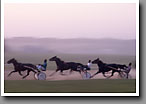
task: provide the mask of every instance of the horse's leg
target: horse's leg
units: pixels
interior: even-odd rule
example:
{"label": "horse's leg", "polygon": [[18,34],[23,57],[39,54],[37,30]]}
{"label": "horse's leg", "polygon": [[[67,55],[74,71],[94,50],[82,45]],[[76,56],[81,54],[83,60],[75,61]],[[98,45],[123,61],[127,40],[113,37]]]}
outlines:
{"label": "horse's leg", "polygon": [[9,76],[13,73],[18,71],[15,70],[13,71],[12,71],[7,75]]}
{"label": "horse's leg", "polygon": [[18,71],[19,75],[23,76],[21,72],[22,71]]}
{"label": "horse's leg", "polygon": [[77,68],[73,70],[79,72],[80,76],[81,74],[81,70],[77,70]]}
{"label": "horse's leg", "polygon": [[79,70],[78,71],[76,66],[75,68],[70,69],[78,72],[79,72],[80,76],[81,74],[81,69]]}
{"label": "horse's leg", "polygon": [[77,65],[74,69],[76,70],[74,71],[78,71],[80,74],[80,76],[83,69],[81,66],[79,70]]}
{"label": "horse's leg", "polygon": [[29,74],[31,70],[27,70],[27,76],[26,74],[23,78],[22,76],[23,79],[27,77]]}
{"label": "horse's leg", "polygon": [[63,75],[66,75],[64,74],[63,74],[63,70],[60,70],[60,74]]}
{"label": "horse's leg", "polygon": [[107,77],[105,74],[105,72],[102,72],[103,76],[106,77]]}
{"label": "horse's leg", "polygon": [[80,75],[83,71],[84,73],[84,68],[82,67],[81,66],[79,72],[80,70]]}
{"label": "horse's leg", "polygon": [[80,75],[81,74],[81,70],[79,70]]}
{"label": "horse's leg", "polygon": [[31,71],[35,73],[38,73],[36,71],[32,69]]}
{"label": "horse's leg", "polygon": [[101,72],[99,71],[97,72],[90,77],[91,78],[92,78],[99,73]]}
{"label": "horse's leg", "polygon": [[[114,70],[112,70],[112,72],[111,76],[107,77],[109,78],[113,76],[116,71]],[[117,70],[117,72],[118,72],[118,71]]]}
{"label": "horse's leg", "polygon": [[121,71],[119,70],[112,70],[112,72],[111,76],[107,77],[109,78],[115,75],[113,74],[116,72],[118,72],[120,74]]}
{"label": "horse's leg", "polygon": [[128,75],[130,74],[126,73],[126,77],[128,80]]}
{"label": "horse's leg", "polygon": [[71,74],[73,70],[71,69],[69,73]]}
{"label": "horse's leg", "polygon": [[64,70],[60,70],[60,74],[63,75],[67,75],[63,73]]}
{"label": "horse's leg", "polygon": [[82,76],[81,71],[82,70],[77,70],[81,76]]}

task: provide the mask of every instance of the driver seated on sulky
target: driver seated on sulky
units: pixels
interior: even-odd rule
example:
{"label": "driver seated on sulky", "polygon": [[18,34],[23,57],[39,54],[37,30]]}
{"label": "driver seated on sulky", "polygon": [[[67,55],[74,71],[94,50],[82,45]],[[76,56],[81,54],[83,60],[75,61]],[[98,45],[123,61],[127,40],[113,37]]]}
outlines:
{"label": "driver seated on sulky", "polygon": [[127,78],[128,80],[128,76],[132,68],[132,63],[129,63],[128,67],[126,68],[125,69],[125,73],[127,74]]}
{"label": "driver seated on sulky", "polygon": [[86,71],[91,69],[91,63],[92,65],[91,60],[89,60],[87,64],[86,66],[85,64],[84,71],[84,72],[88,72]]}
{"label": "driver seated on sulky", "polygon": [[37,69],[40,71],[46,71],[47,65],[47,59],[45,59],[43,64],[40,64],[36,65]]}

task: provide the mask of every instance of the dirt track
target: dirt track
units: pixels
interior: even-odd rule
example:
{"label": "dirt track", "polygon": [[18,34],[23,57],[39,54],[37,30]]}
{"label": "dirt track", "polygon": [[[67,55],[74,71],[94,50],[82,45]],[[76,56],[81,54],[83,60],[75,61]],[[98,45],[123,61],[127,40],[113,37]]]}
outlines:
{"label": "dirt track", "polygon": [[[50,76],[54,71],[47,70],[46,72],[45,72],[47,76],[47,80],[79,80],[83,79],[81,75],[77,72],[72,72],[70,75],[69,71],[64,71],[64,75],[61,75],[60,72],[55,73],[54,75]],[[16,71],[16,73],[12,73],[8,78],[8,74],[10,73],[10,70],[5,70],[5,80],[35,80],[34,75],[34,74],[32,71],[29,76],[24,79],[22,79],[22,75],[21,77]],[[136,70],[134,69],[132,69],[130,73],[129,73],[131,78],[134,79],[136,78]],[[91,79],[107,79],[101,74],[102,73],[98,74]],[[118,73],[115,73],[113,77],[109,78],[112,79],[118,79],[119,77],[118,78]],[[91,74],[92,75],[98,71],[96,70],[91,70],[89,71]],[[25,71],[23,74],[24,75],[26,75]],[[109,74],[108,74],[106,75],[111,75]]]}

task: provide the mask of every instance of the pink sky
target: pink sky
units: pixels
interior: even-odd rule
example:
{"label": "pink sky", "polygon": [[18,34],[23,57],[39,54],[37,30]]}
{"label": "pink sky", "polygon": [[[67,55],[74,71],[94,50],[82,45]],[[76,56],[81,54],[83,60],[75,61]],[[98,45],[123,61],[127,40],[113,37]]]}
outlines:
{"label": "pink sky", "polygon": [[20,4],[18,3],[14,4],[16,3],[9,4],[11,3],[6,3],[4,8],[5,10],[4,14],[5,13],[4,17],[5,21],[4,25],[5,33],[5,38],[12,37],[27,37],[25,36],[34,37],[44,37],[65,38],[110,38],[131,39],[135,39],[136,37],[136,4],[132,3],[121,3],[115,4],[111,3],[107,4],[103,3],[80,3],[82,4],[76,3],[69,3],[71,4],[65,3],[66,4],[60,3],[61,4],[53,3],[43,3],[31,4],[27,3],[27,4],[24,3]]}

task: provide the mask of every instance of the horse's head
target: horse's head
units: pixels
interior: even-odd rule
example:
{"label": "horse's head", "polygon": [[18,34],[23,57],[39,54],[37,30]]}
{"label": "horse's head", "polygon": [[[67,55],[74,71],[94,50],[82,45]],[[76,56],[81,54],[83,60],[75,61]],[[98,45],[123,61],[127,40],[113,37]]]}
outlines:
{"label": "horse's head", "polygon": [[58,59],[57,56],[55,56],[51,58],[50,57],[49,61],[56,61]]}
{"label": "horse's head", "polygon": [[9,60],[6,62],[9,64],[16,62],[15,58],[13,58]]}
{"label": "horse's head", "polygon": [[92,64],[96,64],[100,61],[98,57],[96,60],[92,61]]}

